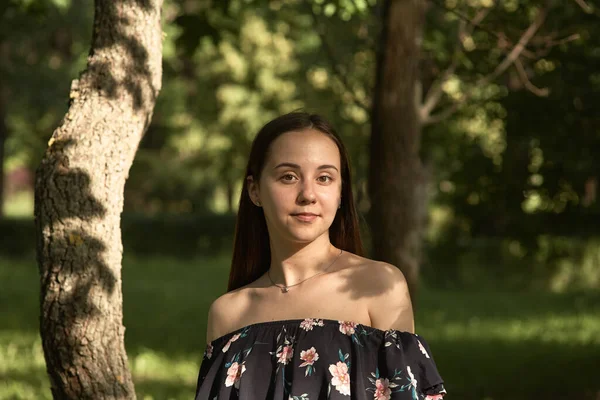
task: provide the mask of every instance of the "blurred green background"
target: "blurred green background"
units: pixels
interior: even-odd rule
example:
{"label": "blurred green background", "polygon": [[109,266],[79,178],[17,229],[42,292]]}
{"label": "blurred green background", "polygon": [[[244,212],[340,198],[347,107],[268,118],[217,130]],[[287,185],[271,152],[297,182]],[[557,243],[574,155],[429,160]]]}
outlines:
{"label": "blurred green background", "polygon": [[[452,399],[597,399],[600,394],[600,205],[597,198],[600,155],[600,11],[590,0],[555,2],[548,15],[541,40],[532,42],[522,60],[523,65],[478,88],[448,119],[424,127],[421,156],[428,172],[428,208],[420,291],[416,309],[417,331],[427,337]],[[339,131],[350,152],[357,206],[364,217],[370,208],[367,193],[370,94],[374,80],[379,4],[376,0],[261,1],[257,0],[166,0],[163,10],[164,40],[163,84],[152,122],[140,146],[125,188],[123,287],[127,349],[139,399],[191,399],[204,345],[206,308],[226,287],[236,208],[247,154],[254,134],[269,118],[299,108],[325,115]],[[34,254],[33,195],[34,173],[51,134],[67,110],[70,82],[84,69],[91,36],[93,0],[7,0],[0,5],[0,112],[1,174],[4,178],[0,225],[0,399],[40,399],[51,398],[38,331],[39,280]],[[541,4],[532,0],[438,0],[430,2],[423,40],[422,81],[425,89],[456,60],[456,69],[443,86],[444,105],[461,98],[473,83],[493,69],[502,57],[502,37],[517,40]],[[461,23],[487,12],[479,26],[460,36]]]}

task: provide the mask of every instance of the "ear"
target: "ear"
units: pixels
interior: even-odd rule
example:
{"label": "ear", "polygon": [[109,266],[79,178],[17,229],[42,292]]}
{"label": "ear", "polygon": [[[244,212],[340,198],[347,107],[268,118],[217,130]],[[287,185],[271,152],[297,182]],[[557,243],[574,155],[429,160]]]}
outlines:
{"label": "ear", "polygon": [[260,205],[260,192],[258,184],[258,182],[254,180],[254,176],[250,175],[246,177],[246,184],[249,196],[252,202],[256,205]]}

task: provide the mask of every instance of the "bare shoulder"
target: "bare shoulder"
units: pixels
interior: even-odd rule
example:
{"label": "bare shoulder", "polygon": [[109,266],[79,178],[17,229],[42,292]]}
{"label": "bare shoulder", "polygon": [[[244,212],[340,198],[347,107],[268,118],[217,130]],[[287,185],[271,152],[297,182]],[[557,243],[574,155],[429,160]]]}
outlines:
{"label": "bare shoulder", "polygon": [[371,326],[382,330],[393,329],[414,332],[414,320],[411,300],[407,282],[404,275],[399,268],[391,264],[361,257],[361,262],[356,264],[352,274],[352,281],[356,289],[365,300],[371,321]]}
{"label": "bare shoulder", "polygon": [[353,281],[357,284],[364,284],[365,289],[370,287],[373,290],[388,292],[395,289],[402,289],[403,287],[408,291],[406,281],[403,273],[394,265],[384,262],[374,260],[353,254],[349,254],[346,264],[351,268],[346,268]]}
{"label": "bare shoulder", "polygon": [[207,319],[207,324],[206,341],[210,342],[234,330],[236,322],[239,320],[244,304],[244,291],[238,289],[234,291],[225,293],[213,301],[209,308]]}

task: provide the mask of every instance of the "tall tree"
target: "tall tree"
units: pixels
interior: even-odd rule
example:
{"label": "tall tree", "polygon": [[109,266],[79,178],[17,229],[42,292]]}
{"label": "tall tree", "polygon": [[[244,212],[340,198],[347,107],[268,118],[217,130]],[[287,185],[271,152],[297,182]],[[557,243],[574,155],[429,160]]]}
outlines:
{"label": "tall tree", "polygon": [[383,2],[382,11],[383,24],[381,44],[378,50],[376,78],[372,109],[372,126],[370,150],[369,191],[372,207],[369,215],[372,232],[373,253],[375,257],[395,264],[403,271],[409,284],[410,293],[414,297],[418,273],[418,254],[420,242],[420,221],[424,205],[418,193],[423,187],[423,170],[419,156],[421,122],[418,116],[419,99],[417,95],[418,71],[425,6],[423,0],[388,0]]}
{"label": "tall tree", "polygon": [[[371,114],[372,124],[369,175],[369,193],[371,200],[370,216],[374,257],[397,265],[405,274],[413,300],[416,294],[419,272],[422,229],[427,207],[427,176],[421,163],[420,154],[421,135],[423,126],[440,122],[457,112],[461,106],[470,101],[480,88],[488,85],[514,66],[520,72],[523,68],[521,56],[544,22],[552,2],[548,0],[533,8],[535,12],[531,23],[516,42],[512,43],[508,35],[495,33],[499,41],[494,53],[502,55],[489,73],[482,75],[463,90],[462,95],[454,98],[445,95],[444,87],[455,75],[464,53],[461,45],[457,44],[448,67],[427,85],[427,93],[422,97],[421,54],[426,8],[432,5],[443,8],[436,0],[385,0],[381,6],[382,31],[377,56],[376,80]],[[470,19],[451,9],[447,9],[462,18],[458,34],[459,44],[476,27],[481,29],[481,21],[490,13],[491,7],[483,7]],[[527,76],[520,74],[525,86],[533,93],[542,96],[547,94],[532,84]]]}
{"label": "tall tree", "polygon": [[35,206],[38,264],[41,278],[40,329],[47,368],[54,398],[67,399],[136,398],[124,346],[124,328],[122,322],[121,266],[122,252],[120,217],[123,207],[124,186],[139,143],[151,119],[156,99],[161,87],[162,57],[161,0],[96,0],[92,42],[86,70],[72,83],[69,108],[60,126],[54,131],[36,175]]}

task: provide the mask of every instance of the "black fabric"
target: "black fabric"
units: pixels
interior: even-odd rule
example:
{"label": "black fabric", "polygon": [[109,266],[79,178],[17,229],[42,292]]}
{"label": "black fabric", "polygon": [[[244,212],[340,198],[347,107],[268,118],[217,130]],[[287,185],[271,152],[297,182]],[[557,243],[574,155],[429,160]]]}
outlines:
{"label": "black fabric", "polygon": [[442,398],[446,392],[428,346],[422,337],[412,333],[395,330],[382,330],[352,322],[322,319],[297,319],[291,320],[264,322],[246,326],[214,340],[207,345],[200,369],[195,400],[227,400],[231,399],[252,400],[340,400],[345,399],[360,400],[364,399],[387,400],[437,400]]}

